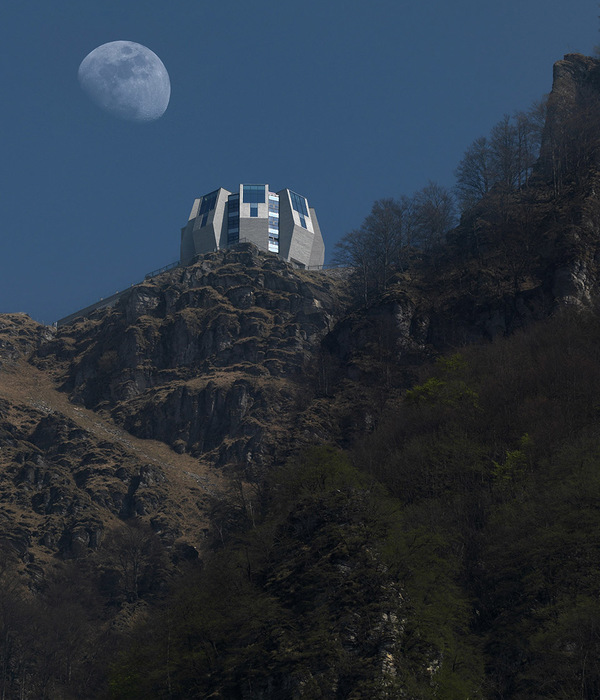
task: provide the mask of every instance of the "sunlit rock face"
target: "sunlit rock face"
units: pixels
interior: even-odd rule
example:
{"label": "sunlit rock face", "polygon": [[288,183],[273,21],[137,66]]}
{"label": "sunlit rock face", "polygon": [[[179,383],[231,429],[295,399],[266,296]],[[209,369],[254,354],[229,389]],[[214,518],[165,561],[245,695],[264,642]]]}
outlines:
{"label": "sunlit rock face", "polygon": [[219,463],[263,459],[261,455],[273,454],[292,417],[298,383],[314,373],[314,359],[323,337],[331,330],[343,310],[339,281],[326,272],[310,273],[297,271],[278,257],[260,252],[251,244],[241,244],[234,249],[205,255],[196,264],[175,269],[131,289],[110,311],[97,312],[99,322],[82,320],[62,329],[59,338],[44,349],[44,356],[67,362],[65,380],[72,399],[92,408],[110,409],[115,420],[136,436],[162,440],[182,451],[211,456]]}
{"label": "sunlit rock face", "polygon": [[581,307],[592,302],[592,282],[595,276],[587,267],[584,261],[575,260],[569,265],[557,269],[554,274],[552,291],[556,299],[566,305],[573,305]]}
{"label": "sunlit rock face", "polygon": [[10,314],[2,314],[0,318],[0,369],[3,363],[11,364],[20,359],[28,356],[32,351],[41,346],[44,341],[52,338],[55,332],[52,328],[35,323],[25,313],[14,313]]}

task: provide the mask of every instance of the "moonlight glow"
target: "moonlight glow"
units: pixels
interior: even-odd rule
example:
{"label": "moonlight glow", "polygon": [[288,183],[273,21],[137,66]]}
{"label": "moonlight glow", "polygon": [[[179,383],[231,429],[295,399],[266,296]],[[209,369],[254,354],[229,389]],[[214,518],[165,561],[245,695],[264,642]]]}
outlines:
{"label": "moonlight glow", "polygon": [[157,55],[143,45],[128,41],[116,41],[100,45],[84,58],[78,70],[78,77],[82,88],[97,105],[117,117],[131,121],[142,122],[152,121],[161,117],[167,108],[170,97],[170,82],[168,73],[164,65]]}

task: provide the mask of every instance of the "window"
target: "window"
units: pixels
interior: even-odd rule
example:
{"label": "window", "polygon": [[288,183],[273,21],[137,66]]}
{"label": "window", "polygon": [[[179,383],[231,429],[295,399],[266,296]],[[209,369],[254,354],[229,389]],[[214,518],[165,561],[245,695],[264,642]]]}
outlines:
{"label": "window", "polygon": [[243,203],[265,203],[265,185],[243,185]]}
{"label": "window", "polygon": [[228,197],[228,211],[227,234],[227,241],[228,245],[236,244],[239,240],[239,195],[233,194]]}
{"label": "window", "polygon": [[203,196],[202,202],[198,216],[202,216],[215,208],[218,194],[218,190]]}
{"label": "window", "polygon": [[208,218],[208,212],[204,213],[201,223],[201,227],[202,227],[206,226]]}
{"label": "window", "polygon": [[269,193],[268,204],[269,215],[274,214],[278,216],[279,212],[279,195]]}
{"label": "window", "polygon": [[270,252],[279,253],[279,222],[278,218],[272,219],[271,215],[269,218],[268,239],[268,251]]}
{"label": "window", "polygon": [[294,192],[290,191],[290,195],[293,209],[303,216],[308,216],[308,211],[306,201],[306,199],[300,195]]}
{"label": "window", "polygon": [[230,226],[238,221],[239,217],[239,199],[233,200],[230,198],[228,202],[228,226]]}
{"label": "window", "polygon": [[250,216],[253,217],[258,217],[258,204],[251,204],[250,207]]}
{"label": "window", "polygon": [[236,226],[228,228],[227,239],[228,245],[236,244],[239,240],[239,227],[236,223]]}
{"label": "window", "polygon": [[305,217],[301,214],[299,215],[301,226],[306,229],[307,227]]}

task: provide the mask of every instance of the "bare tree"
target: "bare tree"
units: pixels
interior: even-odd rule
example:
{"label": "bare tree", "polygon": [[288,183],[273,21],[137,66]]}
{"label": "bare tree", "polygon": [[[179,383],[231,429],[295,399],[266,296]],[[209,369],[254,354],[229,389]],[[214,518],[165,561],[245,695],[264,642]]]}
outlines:
{"label": "bare tree", "polygon": [[25,588],[18,574],[17,558],[10,546],[4,543],[0,543],[0,696],[1,700],[6,700],[11,697],[15,697],[19,681],[31,664],[31,658],[29,652],[28,645],[24,643],[23,632],[28,626],[30,619],[30,605],[25,599]]}
{"label": "bare tree", "polygon": [[549,117],[544,136],[544,163],[547,174],[552,176],[555,193],[560,194],[571,184],[584,182],[595,170],[599,159],[600,149],[600,140],[597,126],[600,120],[600,101],[597,90],[591,85],[582,85],[574,97],[563,94],[553,96],[549,104]]}
{"label": "bare tree", "polygon": [[456,223],[456,209],[453,195],[450,190],[430,180],[425,187],[415,193],[413,197],[413,214],[415,243],[427,250],[431,250],[437,247],[445,240],[445,236]]}
{"label": "bare tree", "polygon": [[547,100],[543,99],[534,103],[529,110],[517,112],[513,117],[505,115],[501,121],[493,127],[489,138],[481,137],[475,140],[467,149],[455,172],[457,180],[456,193],[463,211],[471,207],[489,192],[498,182],[507,190],[512,190],[527,184],[539,155],[547,110]]}
{"label": "bare tree", "polygon": [[490,137],[491,157],[494,174],[494,179],[508,188],[512,188],[517,184],[519,169],[517,139],[518,141],[517,129],[513,123],[509,115],[504,115],[501,121],[492,128]]}
{"label": "bare tree", "polygon": [[413,247],[432,249],[443,241],[445,234],[456,224],[456,213],[453,195],[447,188],[430,181],[427,186],[418,191],[412,198],[403,196],[398,199],[389,198],[377,200],[360,228],[345,235],[336,245],[333,257],[334,263],[351,268],[363,302],[367,304],[373,294],[386,290],[394,272],[404,270],[408,251]]}
{"label": "bare tree", "polygon": [[112,565],[118,581],[117,586],[128,602],[136,602],[145,590],[160,582],[164,574],[164,556],[160,542],[150,527],[141,523],[126,523],[108,535],[106,542],[105,553],[108,565]]}
{"label": "bare tree", "polygon": [[527,183],[532,172],[539,155],[543,131],[545,123],[547,110],[547,100],[543,99],[534,103],[529,110],[517,112],[514,117],[516,131],[517,163],[517,185],[521,186]]}
{"label": "bare tree", "polygon": [[412,222],[412,201],[405,197],[399,199],[387,198],[378,200],[373,204],[370,214],[366,217],[360,228],[347,234],[337,243],[333,258],[334,263],[352,268],[364,302],[367,303],[373,293],[385,290],[389,284],[390,277],[397,270],[402,270],[404,266],[404,254],[411,240]]}
{"label": "bare tree", "polygon": [[370,297],[373,275],[373,257],[369,239],[363,230],[359,229],[350,232],[336,243],[332,260],[333,264],[351,268],[363,301],[367,303]]}
{"label": "bare tree", "polygon": [[479,137],[467,149],[455,172],[457,180],[457,195],[463,211],[471,207],[489,192],[495,181],[492,165],[492,155],[490,145],[486,137]]}
{"label": "bare tree", "polygon": [[363,224],[362,229],[370,243],[373,259],[373,267],[377,280],[377,285],[380,290],[386,290],[391,272],[398,267],[402,267],[401,260],[403,249],[407,244],[410,214],[410,204],[404,197],[401,201],[390,198],[377,200],[373,205],[371,212],[366,218]]}

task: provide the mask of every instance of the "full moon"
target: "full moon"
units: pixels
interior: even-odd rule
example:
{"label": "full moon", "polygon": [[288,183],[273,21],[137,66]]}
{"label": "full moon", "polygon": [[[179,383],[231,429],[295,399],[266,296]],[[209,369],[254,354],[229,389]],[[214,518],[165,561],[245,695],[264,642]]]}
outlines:
{"label": "full moon", "polygon": [[138,122],[154,121],[163,115],[169,103],[171,87],[168,72],[159,57],[145,46],[129,41],[114,41],[99,46],[86,56],[79,66],[78,77],[81,87],[96,104],[108,112],[122,119]]}

